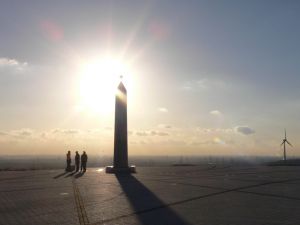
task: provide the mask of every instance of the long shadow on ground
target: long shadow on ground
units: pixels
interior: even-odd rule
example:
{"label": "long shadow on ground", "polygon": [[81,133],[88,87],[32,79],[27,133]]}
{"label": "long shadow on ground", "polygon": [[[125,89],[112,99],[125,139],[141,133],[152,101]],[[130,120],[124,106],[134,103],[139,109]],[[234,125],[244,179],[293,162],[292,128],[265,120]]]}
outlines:
{"label": "long shadow on ground", "polygon": [[55,179],[56,179],[67,174],[67,172],[62,172],[64,173],[59,174],[52,178]]}
{"label": "long shadow on ground", "polygon": [[116,178],[117,178],[124,192],[135,211],[135,213],[141,224],[146,225],[166,225],[170,224],[175,225],[181,225],[185,224],[188,225],[189,223],[179,216],[175,211],[170,208],[161,200],[153,193],[143,184],[133,176],[129,174],[116,174]]}
{"label": "long shadow on ground", "polygon": [[77,179],[83,176],[85,173],[84,171],[80,172],[75,175],[76,180]]}

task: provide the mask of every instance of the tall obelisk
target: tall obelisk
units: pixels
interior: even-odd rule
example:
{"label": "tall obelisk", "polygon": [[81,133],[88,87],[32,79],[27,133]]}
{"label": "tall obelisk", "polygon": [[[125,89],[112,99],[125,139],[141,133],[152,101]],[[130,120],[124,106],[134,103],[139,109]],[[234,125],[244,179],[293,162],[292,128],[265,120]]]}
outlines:
{"label": "tall obelisk", "polygon": [[126,89],[124,85],[121,81],[118,87],[116,95],[115,106],[115,120],[114,141],[114,167],[117,168],[128,168],[128,148],[127,127],[127,93]]}
{"label": "tall obelisk", "polygon": [[135,172],[135,166],[128,166],[128,147],[127,124],[127,91],[124,85],[121,81],[117,89],[115,104],[115,119],[114,142],[114,149],[113,166],[106,167],[106,173],[127,172]]}

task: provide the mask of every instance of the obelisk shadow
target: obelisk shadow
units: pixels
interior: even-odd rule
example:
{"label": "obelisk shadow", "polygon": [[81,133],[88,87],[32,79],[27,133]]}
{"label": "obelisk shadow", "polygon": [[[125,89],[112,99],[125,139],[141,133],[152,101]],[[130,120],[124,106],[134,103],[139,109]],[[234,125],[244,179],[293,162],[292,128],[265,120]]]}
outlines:
{"label": "obelisk shadow", "polygon": [[150,190],[134,176],[130,174],[116,174],[116,178],[117,178],[124,192],[130,203],[135,211],[136,216],[143,225],[166,225],[170,224],[175,225],[181,225],[185,224],[188,225],[189,223],[185,220],[173,210],[169,207],[161,200]]}

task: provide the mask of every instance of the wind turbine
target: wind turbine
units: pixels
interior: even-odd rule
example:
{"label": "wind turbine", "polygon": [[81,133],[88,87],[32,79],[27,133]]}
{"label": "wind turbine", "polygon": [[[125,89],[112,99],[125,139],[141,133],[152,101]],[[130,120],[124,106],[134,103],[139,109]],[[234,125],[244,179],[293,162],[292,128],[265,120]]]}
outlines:
{"label": "wind turbine", "polygon": [[286,161],[286,143],[290,145],[292,147],[294,147],[290,144],[292,143],[289,143],[288,139],[287,141],[286,132],[286,128],[285,131],[285,138],[284,138],[282,143],[281,146],[283,145],[284,147],[284,151],[283,160]]}

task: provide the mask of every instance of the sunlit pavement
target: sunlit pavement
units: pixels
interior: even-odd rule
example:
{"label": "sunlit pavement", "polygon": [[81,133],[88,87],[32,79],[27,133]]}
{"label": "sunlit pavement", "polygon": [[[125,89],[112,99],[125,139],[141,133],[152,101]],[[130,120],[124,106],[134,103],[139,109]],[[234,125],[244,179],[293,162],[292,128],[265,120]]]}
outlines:
{"label": "sunlit pavement", "polygon": [[65,173],[61,170],[49,170],[14,172],[15,171],[0,172],[0,224],[6,225],[17,224],[60,224],[124,224],[128,225],[139,224],[151,225],[166,224],[233,225],[274,224],[299,224],[300,218],[300,167],[241,167],[219,166],[192,166],[188,167],[173,167],[147,168],[137,167],[137,174],[123,175],[106,174],[102,168],[91,168],[84,174]]}

